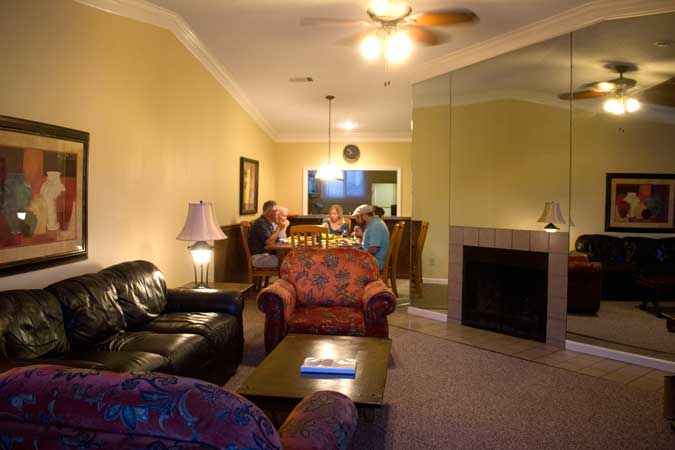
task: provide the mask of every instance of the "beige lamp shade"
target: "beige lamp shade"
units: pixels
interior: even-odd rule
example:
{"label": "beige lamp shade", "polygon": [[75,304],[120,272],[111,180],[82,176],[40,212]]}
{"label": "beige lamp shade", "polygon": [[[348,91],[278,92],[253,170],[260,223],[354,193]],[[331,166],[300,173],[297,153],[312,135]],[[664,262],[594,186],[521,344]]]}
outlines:
{"label": "beige lamp shade", "polygon": [[544,208],[543,212],[537,222],[545,223],[560,224],[565,224],[561,211],[560,204],[552,201],[553,202],[546,202]]}
{"label": "beige lamp shade", "polygon": [[227,238],[218,225],[213,208],[211,203],[204,203],[200,201],[199,203],[189,203],[188,215],[183,228],[176,240],[185,241],[198,241],[221,240]]}

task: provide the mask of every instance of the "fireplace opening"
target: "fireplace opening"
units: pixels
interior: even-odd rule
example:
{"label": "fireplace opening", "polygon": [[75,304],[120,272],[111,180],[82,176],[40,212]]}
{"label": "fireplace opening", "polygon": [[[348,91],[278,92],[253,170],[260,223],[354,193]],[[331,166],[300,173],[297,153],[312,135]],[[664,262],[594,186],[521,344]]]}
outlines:
{"label": "fireplace opening", "polygon": [[495,331],[519,337],[545,342],[546,338],[548,258],[546,253],[480,247],[464,246],[463,261],[462,324],[469,326]]}

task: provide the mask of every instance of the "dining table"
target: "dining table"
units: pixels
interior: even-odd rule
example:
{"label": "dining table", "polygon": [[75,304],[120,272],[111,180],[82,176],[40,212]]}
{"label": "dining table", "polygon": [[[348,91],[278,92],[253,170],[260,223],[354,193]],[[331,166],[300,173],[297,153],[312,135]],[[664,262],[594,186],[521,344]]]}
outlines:
{"label": "dining table", "polygon": [[[361,240],[353,237],[342,237],[329,235],[328,240],[322,240],[321,248],[361,248]],[[281,264],[284,258],[293,248],[291,241],[291,236],[277,241],[270,249],[275,252],[279,260],[279,264]],[[296,239],[296,247],[300,247],[304,246],[305,242],[298,242]],[[311,241],[309,246],[313,247]]]}

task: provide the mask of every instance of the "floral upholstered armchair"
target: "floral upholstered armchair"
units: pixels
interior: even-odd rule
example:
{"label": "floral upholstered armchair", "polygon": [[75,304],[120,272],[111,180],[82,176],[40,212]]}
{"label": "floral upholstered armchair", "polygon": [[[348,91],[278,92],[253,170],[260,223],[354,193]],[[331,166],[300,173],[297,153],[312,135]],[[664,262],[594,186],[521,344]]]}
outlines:
{"label": "floral upholstered armchair", "polygon": [[280,279],[260,292],[257,299],[258,308],[265,313],[265,344],[267,353],[271,352],[288,333],[300,333],[334,335],[388,337],[387,315],[395,310],[396,298],[390,289],[380,280],[377,262],[373,256],[361,250],[350,248],[320,249],[307,248],[291,252],[285,257],[280,269]]}
{"label": "floral upholstered armchair", "polygon": [[344,450],[349,447],[357,422],[357,409],[348,397],[336,392],[319,391],[303,399],[294,409],[278,431],[260,409],[245,398],[210,383],[195,379],[157,373],[121,373],[47,365],[36,365],[13,369],[0,375],[0,429],[0,449],[121,449],[174,450],[220,449],[275,450]]}

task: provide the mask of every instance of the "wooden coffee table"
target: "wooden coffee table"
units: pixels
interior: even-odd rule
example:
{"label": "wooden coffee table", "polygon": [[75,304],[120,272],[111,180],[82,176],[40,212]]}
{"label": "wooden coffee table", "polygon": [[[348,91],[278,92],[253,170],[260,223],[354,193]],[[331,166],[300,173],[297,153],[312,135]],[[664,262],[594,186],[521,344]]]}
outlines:
{"label": "wooden coffee table", "polygon": [[[282,341],[246,379],[237,392],[251,400],[264,410],[275,413],[288,412],[306,396],[318,391],[329,390],[340,392],[349,397],[368,419],[372,417],[373,409],[381,408],[383,404],[391,344],[391,339],[368,337],[328,336],[305,334],[288,334]],[[305,358],[310,356],[328,358],[357,358],[356,374],[354,378],[335,378],[317,375],[310,376],[300,373],[300,367]]]}

